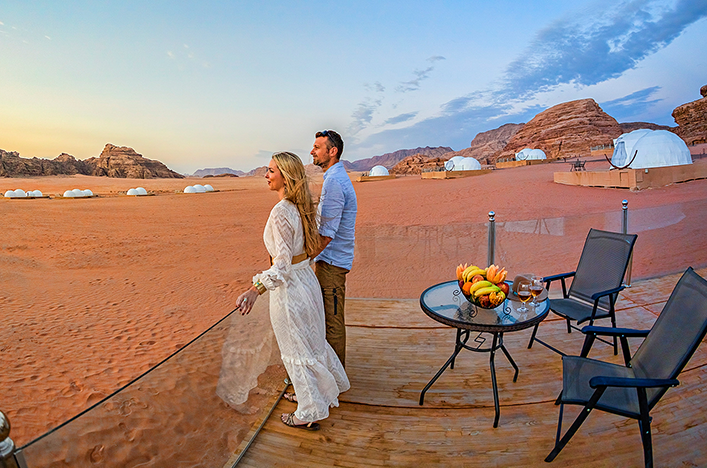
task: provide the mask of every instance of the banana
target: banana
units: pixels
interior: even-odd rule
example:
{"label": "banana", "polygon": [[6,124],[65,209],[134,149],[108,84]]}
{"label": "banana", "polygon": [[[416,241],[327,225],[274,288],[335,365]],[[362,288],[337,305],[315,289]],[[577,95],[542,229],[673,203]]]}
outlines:
{"label": "banana", "polygon": [[470,293],[473,293],[478,290],[484,288],[494,286],[491,282],[487,281],[477,281],[479,282],[473,284],[470,289]]}
{"label": "banana", "polygon": [[465,280],[463,281],[467,281],[468,275],[471,272],[480,269],[480,268],[474,265],[469,265],[471,266],[466,267],[462,273],[462,278]]}
{"label": "banana", "polygon": [[501,290],[497,286],[493,285],[485,287],[476,290],[472,293],[474,298],[492,293],[493,292],[500,292]]}
{"label": "banana", "polygon": [[475,267],[475,269],[471,270],[467,269],[464,274],[464,280],[468,282],[469,281],[476,275],[478,274],[482,276],[485,276],[485,270]]}

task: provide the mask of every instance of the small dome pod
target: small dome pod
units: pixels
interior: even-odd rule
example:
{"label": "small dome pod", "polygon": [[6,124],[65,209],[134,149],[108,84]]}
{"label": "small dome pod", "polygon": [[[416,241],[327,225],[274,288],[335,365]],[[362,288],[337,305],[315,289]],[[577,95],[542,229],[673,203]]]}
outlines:
{"label": "small dome pod", "polygon": [[127,195],[134,196],[140,195],[136,188],[131,188],[127,191]]}
{"label": "small dome pod", "polygon": [[82,191],[84,196],[88,197],[92,197],[93,196],[93,192],[89,189],[85,189]]}
{"label": "small dome pod", "polygon": [[4,195],[4,197],[11,198],[15,197],[15,193],[14,190],[7,190]]}
{"label": "small dome pod", "polygon": [[473,170],[480,170],[481,168],[479,161],[472,157],[465,157],[459,164],[455,165],[454,170],[462,170],[466,171]]}
{"label": "small dome pod", "polygon": [[213,192],[214,190],[214,188],[209,184],[204,185],[204,187],[207,192]]}
{"label": "small dome pod", "polygon": [[32,196],[37,197],[42,197],[43,195],[43,193],[39,190],[36,190],[32,191]]}
{"label": "small dome pod", "polygon": [[196,188],[195,190],[194,186],[188,186],[184,189],[184,193],[197,193]]}
{"label": "small dome pod", "polygon": [[135,190],[137,191],[138,195],[147,195],[147,192],[145,188],[141,187],[137,187]]}
{"label": "small dome pod", "polygon": [[85,196],[82,190],[78,189],[73,189],[72,192],[74,193],[74,197],[83,197]]}
{"label": "small dome pod", "polygon": [[74,192],[72,190],[68,190],[64,192],[63,197],[69,198],[70,197],[72,198],[76,196]]}
{"label": "small dome pod", "polygon": [[205,193],[206,191],[205,187],[203,185],[199,184],[195,184],[194,187],[197,193]]}
{"label": "small dome pod", "polygon": [[369,172],[369,176],[388,176],[389,174],[388,170],[383,166],[381,165],[377,165],[372,168]]}
{"label": "small dome pod", "polygon": [[21,198],[23,198],[27,196],[26,192],[24,190],[20,189],[16,189],[14,192],[14,197]]}

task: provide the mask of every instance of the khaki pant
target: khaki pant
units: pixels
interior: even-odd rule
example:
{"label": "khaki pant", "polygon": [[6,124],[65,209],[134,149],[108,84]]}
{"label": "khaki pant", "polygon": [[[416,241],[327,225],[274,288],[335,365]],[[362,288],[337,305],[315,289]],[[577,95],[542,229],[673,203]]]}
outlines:
{"label": "khaki pant", "polygon": [[331,345],[342,364],[345,366],[346,342],[345,313],[344,315],[345,303],[345,289],[346,275],[349,270],[331,265],[319,260],[316,264],[315,272],[322,289],[324,304],[326,324],[326,340]]}

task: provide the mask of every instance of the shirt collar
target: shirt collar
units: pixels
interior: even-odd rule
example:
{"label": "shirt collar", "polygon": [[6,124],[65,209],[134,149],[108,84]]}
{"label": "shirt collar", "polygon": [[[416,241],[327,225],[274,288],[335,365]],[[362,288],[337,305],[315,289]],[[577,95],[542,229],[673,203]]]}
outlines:
{"label": "shirt collar", "polygon": [[325,179],[331,174],[335,172],[338,172],[340,168],[343,168],[343,163],[339,160],[338,162],[333,165],[326,171],[325,171],[323,176]]}

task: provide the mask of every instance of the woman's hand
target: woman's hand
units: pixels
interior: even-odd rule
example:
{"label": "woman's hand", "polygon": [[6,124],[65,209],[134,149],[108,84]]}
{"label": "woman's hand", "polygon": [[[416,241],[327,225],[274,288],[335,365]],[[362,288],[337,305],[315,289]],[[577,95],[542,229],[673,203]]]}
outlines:
{"label": "woman's hand", "polygon": [[251,287],[237,298],[236,307],[240,309],[241,315],[247,315],[252,309],[259,295],[259,294],[255,286]]}

